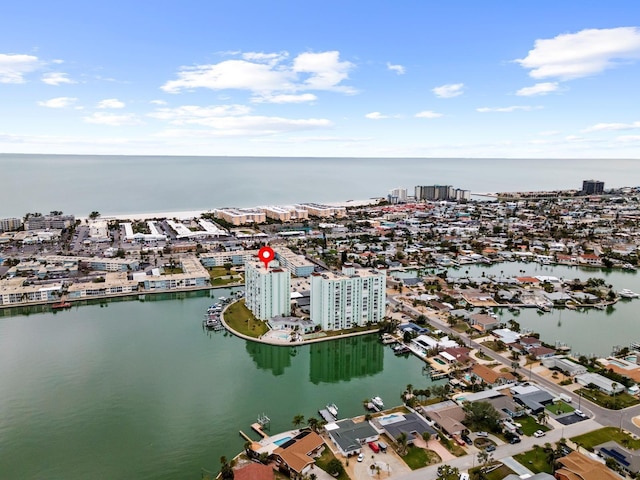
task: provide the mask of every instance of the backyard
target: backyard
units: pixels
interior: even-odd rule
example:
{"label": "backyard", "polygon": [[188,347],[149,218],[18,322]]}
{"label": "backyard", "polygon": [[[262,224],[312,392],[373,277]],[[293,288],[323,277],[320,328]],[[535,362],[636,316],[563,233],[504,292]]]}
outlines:
{"label": "backyard", "polygon": [[413,470],[415,470],[432,464],[440,462],[440,457],[435,452],[414,446],[408,447],[408,452],[405,456],[401,457],[408,466]]}
{"label": "backyard", "polygon": [[625,392],[614,395],[609,395],[601,391],[593,389],[581,388],[575,392],[603,407],[615,410],[623,409],[632,406],[637,405],[640,401],[635,397]]}
{"label": "backyard", "polygon": [[626,446],[630,449],[634,450],[640,448],[640,439],[634,439],[629,435],[620,431],[620,429],[616,427],[605,427],[570,439],[576,443],[592,451],[594,446],[610,441],[615,441],[621,445]]}
{"label": "backyard", "polygon": [[530,470],[535,473],[545,472],[546,473],[552,473],[552,468],[547,459],[547,454],[542,446],[534,445],[533,449],[520,454],[514,455],[514,458],[521,464]]}

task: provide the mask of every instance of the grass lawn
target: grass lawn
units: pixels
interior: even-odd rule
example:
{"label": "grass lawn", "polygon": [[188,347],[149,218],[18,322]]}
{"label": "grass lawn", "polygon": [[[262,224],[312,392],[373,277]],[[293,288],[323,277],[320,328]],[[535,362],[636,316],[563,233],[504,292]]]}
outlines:
{"label": "grass lawn", "polygon": [[163,267],[162,270],[163,270],[162,275],[180,274],[184,273],[182,268],[178,267]]}
{"label": "grass lawn", "polygon": [[410,468],[414,470],[436,463],[439,463],[441,459],[436,453],[425,449],[413,446],[408,447],[408,453],[403,457],[401,457]]}
{"label": "grass lawn", "polygon": [[640,439],[636,440],[632,439],[629,435],[623,433],[616,427],[606,427],[575,437],[571,438],[572,441],[592,451],[594,446],[612,440],[617,442],[622,445],[628,441],[628,447],[633,450],[640,448]]}
{"label": "grass lawn", "polygon": [[552,473],[551,466],[547,461],[543,447],[538,446],[533,449],[521,454],[514,455],[514,458],[521,464],[530,470],[535,473],[545,472],[551,474]]}
{"label": "grass lawn", "polygon": [[608,395],[598,390],[593,390],[582,388],[575,392],[603,407],[615,410],[622,409],[639,404],[640,400],[625,392],[617,394],[613,396]]}
{"label": "grass lawn", "polygon": [[[507,476],[511,474],[515,473],[505,465],[501,465],[500,467],[486,474],[484,478],[487,480],[502,480]],[[471,480],[477,480],[481,478],[479,473],[480,471],[480,467],[478,467],[469,470]]]}
{"label": "grass lawn", "polygon": [[566,413],[573,412],[575,409],[571,406],[563,401],[559,401],[559,402],[552,404],[550,404],[545,407],[546,409],[547,410],[553,414]]}
{"label": "grass lawn", "polygon": [[520,417],[515,420],[522,425],[522,430],[524,433],[524,435],[531,436],[536,430],[548,431],[549,427],[539,424],[535,419],[530,416],[523,416],[525,417]]}
{"label": "grass lawn", "polygon": [[259,337],[268,331],[266,323],[255,318],[251,311],[245,306],[244,300],[242,300],[232,304],[225,310],[224,317],[225,322],[234,330],[242,334],[253,337]]}
{"label": "grass lawn", "polygon": [[375,325],[367,326],[366,325],[361,327],[354,327],[349,329],[334,331],[327,331],[323,332],[327,337],[344,335],[345,334],[360,332],[366,332],[377,333],[379,327]]}
{"label": "grass lawn", "polygon": [[[316,465],[323,470],[327,471],[326,470],[328,464],[332,459],[336,458],[332,452],[329,448],[325,448],[320,457],[316,459]],[[339,480],[351,480],[345,470],[340,476],[336,477]],[[355,457],[353,460],[355,461]]]}
{"label": "grass lawn", "polygon": [[231,273],[228,271],[223,267],[211,267],[207,269],[209,272],[211,278],[214,279],[212,278],[228,275]]}
{"label": "grass lawn", "polygon": [[500,352],[505,351],[505,348],[504,343],[495,341],[487,341],[482,344],[485,346],[496,352]]}
{"label": "grass lawn", "polygon": [[217,278],[213,278],[211,281],[211,285],[214,286],[221,286],[240,282],[242,277],[238,276],[234,276],[236,277],[228,278],[223,278],[219,277]]}

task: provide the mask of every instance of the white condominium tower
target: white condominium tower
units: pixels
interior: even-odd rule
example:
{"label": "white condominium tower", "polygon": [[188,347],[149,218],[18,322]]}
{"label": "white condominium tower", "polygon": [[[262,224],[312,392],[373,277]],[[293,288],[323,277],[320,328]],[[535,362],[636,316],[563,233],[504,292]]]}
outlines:
{"label": "white condominium tower", "polygon": [[341,273],[315,273],[311,275],[311,320],[316,324],[321,326],[323,330],[339,330],[381,321],[384,317],[386,305],[386,274],[377,270],[367,269],[356,269],[350,264],[345,264]]}
{"label": "white condominium tower", "polygon": [[[259,320],[267,320],[275,316],[289,316],[291,312],[290,272],[276,266],[265,269],[264,264],[255,258],[245,263],[245,296],[246,305]],[[273,260],[270,265],[278,265]]]}

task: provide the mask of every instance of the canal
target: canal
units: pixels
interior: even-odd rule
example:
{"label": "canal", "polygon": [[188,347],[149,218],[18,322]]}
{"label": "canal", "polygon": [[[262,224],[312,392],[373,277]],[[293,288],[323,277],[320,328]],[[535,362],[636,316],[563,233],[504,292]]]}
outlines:
{"label": "canal", "polygon": [[[426,388],[432,383],[422,374],[422,362],[414,357],[395,357],[390,348],[381,346],[374,335],[344,339],[294,348],[267,346],[241,340],[229,334],[204,332],[200,323],[206,308],[216,300],[206,292],[180,296],[147,296],[146,301],[116,301],[76,307],[55,314],[40,308],[15,312],[2,311],[0,321],[0,477],[12,479],[200,479],[202,469],[218,471],[220,456],[231,457],[240,451],[244,442],[237,433],[240,429],[250,434],[250,426],[262,412],[271,419],[271,432],[292,428],[292,417],[297,414],[317,417],[317,410],[334,401],[338,405],[341,417],[363,414],[362,400],[379,394],[388,406],[400,404],[400,394],[409,382],[417,388]],[[229,290],[215,290],[216,295],[229,296]]]}

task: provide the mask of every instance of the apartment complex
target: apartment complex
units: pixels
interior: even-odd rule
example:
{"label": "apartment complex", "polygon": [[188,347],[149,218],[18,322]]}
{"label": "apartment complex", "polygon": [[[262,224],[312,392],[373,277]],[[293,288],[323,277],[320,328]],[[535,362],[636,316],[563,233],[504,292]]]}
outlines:
{"label": "apartment complex", "polygon": [[585,195],[596,195],[604,193],[604,182],[595,180],[584,180],[582,187],[582,193]]}
{"label": "apartment complex", "polygon": [[0,233],[3,232],[13,231],[17,230],[21,228],[23,223],[22,219],[16,218],[4,218],[0,220]]}
{"label": "apartment complex", "polygon": [[341,273],[325,272],[311,274],[311,320],[325,330],[339,330],[381,321],[385,313],[385,302],[386,276],[384,272],[370,269],[357,269],[351,264],[345,264]]}
{"label": "apartment complex", "polygon": [[300,221],[308,219],[308,215],[309,213],[307,209],[294,205],[290,206],[262,206],[257,208],[263,211],[268,218],[283,222],[296,221]]}
{"label": "apartment complex", "polygon": [[225,264],[238,265],[243,265],[248,261],[254,258],[257,254],[258,250],[239,250],[237,251],[204,253],[200,255],[200,261],[206,268],[224,266]]}
{"label": "apartment complex", "polygon": [[266,222],[266,216],[265,212],[257,208],[225,208],[223,209],[218,209],[214,210],[215,218],[221,219],[231,224],[236,226],[254,223],[258,224]]}
{"label": "apartment complex", "polygon": [[471,195],[471,191],[455,188],[450,185],[432,185],[428,186],[415,186],[415,197],[416,201],[454,200],[469,200]]}
{"label": "apartment complex", "polygon": [[345,217],[347,212],[345,207],[334,206],[315,203],[304,203],[295,206],[298,208],[308,210],[308,215],[324,218],[331,217]]}
{"label": "apartment complex", "polygon": [[24,285],[23,279],[19,278],[4,280],[0,281],[0,305],[4,306],[13,305],[23,305],[33,303],[45,303],[58,301],[61,295],[63,287],[62,283],[56,283],[44,285]]}
{"label": "apartment complex", "polygon": [[297,277],[309,277],[314,271],[315,265],[303,256],[294,253],[289,249],[285,247],[276,247],[275,249],[276,258],[282,267],[287,270],[293,275]]}
{"label": "apartment complex", "polygon": [[25,230],[61,229],[61,230],[71,227],[75,222],[75,217],[72,215],[38,215],[36,216],[30,216],[26,219],[25,226]]}
{"label": "apartment complex", "polygon": [[390,204],[406,203],[408,199],[408,194],[407,189],[403,188],[396,188],[389,191],[388,200]]}
{"label": "apartment complex", "polygon": [[259,320],[267,320],[275,316],[289,316],[291,313],[290,272],[283,269],[274,261],[270,262],[269,268],[265,268],[262,262],[256,258],[245,262],[245,293],[246,305]]}

